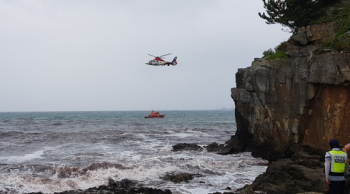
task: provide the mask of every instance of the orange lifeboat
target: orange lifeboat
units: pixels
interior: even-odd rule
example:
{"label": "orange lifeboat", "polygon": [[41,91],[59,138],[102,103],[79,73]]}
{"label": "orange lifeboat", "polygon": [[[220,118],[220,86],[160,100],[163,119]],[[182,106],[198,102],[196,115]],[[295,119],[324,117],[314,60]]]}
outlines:
{"label": "orange lifeboat", "polygon": [[152,110],[151,114],[150,115],[143,117],[146,118],[164,118],[165,115],[160,115],[159,112],[156,112]]}

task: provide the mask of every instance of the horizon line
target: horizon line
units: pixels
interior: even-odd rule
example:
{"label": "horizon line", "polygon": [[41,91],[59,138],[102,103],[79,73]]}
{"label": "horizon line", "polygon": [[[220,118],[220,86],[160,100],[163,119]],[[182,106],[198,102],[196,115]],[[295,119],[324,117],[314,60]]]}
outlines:
{"label": "horizon line", "polygon": [[0,111],[0,113],[26,113],[43,112],[126,112],[131,111],[129,112],[136,111],[134,112],[141,111],[149,111],[153,110],[162,111],[225,111],[234,110],[234,108],[222,108],[218,109],[197,109],[179,110],[181,109],[175,110],[163,110],[159,109],[141,110],[64,110],[54,111],[56,110],[51,111],[47,110],[37,111]]}

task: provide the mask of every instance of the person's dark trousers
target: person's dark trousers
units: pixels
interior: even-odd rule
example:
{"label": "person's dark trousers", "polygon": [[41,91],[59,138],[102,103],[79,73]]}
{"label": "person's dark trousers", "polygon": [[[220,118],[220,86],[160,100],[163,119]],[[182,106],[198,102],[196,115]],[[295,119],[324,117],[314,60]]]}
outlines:
{"label": "person's dark trousers", "polygon": [[329,194],[343,194],[344,191],[345,181],[330,181],[329,188]]}

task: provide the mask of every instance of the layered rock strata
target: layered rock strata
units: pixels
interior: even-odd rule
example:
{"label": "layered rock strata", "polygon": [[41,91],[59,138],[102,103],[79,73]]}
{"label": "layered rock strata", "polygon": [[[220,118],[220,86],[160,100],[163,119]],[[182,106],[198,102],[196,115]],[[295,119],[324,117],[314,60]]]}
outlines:
{"label": "layered rock strata", "polygon": [[271,161],[290,156],[304,146],[311,146],[320,149],[320,152],[328,150],[328,142],[330,138],[336,138],[343,144],[350,142],[350,89],[349,85],[350,77],[350,53],[345,53],[328,50],[322,50],[321,54],[315,54],[319,44],[326,42],[335,35],[333,22],[328,24],[316,25],[298,29],[298,33],[290,39],[287,54],[290,58],[270,60],[255,59],[250,67],[239,69],[236,75],[236,88],[231,88],[231,95],[235,103],[235,112],[237,128],[233,143],[224,149],[224,153],[233,153],[239,151],[251,151],[254,155]]}
{"label": "layered rock strata", "polygon": [[[236,105],[235,112],[237,127],[236,133],[218,153],[225,154],[248,151],[254,156],[268,159],[270,163],[265,173],[257,177],[253,184],[247,185],[236,193],[254,193],[258,192],[271,194],[284,193],[293,194],[309,192],[325,193],[328,189],[328,185],[324,181],[324,153],[330,149],[328,143],[329,139],[337,138],[343,146],[350,142],[350,53],[323,48],[333,42],[348,41],[350,37],[350,31],[346,32],[340,36],[336,34],[336,29],[340,26],[336,23],[325,23],[299,28],[295,34],[286,42],[280,45],[279,49],[285,51],[288,58],[271,60],[265,59],[255,59],[250,67],[239,69],[236,75],[236,88],[231,88],[231,95]],[[350,192],[350,174],[346,170],[346,193]],[[349,0],[342,0],[342,3],[349,3]]]}

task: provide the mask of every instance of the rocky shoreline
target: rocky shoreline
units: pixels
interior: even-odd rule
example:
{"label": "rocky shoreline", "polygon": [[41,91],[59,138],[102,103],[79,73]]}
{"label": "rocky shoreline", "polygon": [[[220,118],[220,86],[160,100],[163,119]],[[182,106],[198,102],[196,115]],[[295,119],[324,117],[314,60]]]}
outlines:
{"label": "rocky shoreline", "polygon": [[[328,186],[325,182],[324,173],[324,152],[320,149],[306,144],[295,149],[295,152],[287,157],[274,161],[270,161],[266,172],[258,176],[253,183],[233,192],[228,191],[223,193],[217,192],[213,194],[254,194],[258,193],[273,194],[323,194],[328,192]],[[238,153],[243,150],[242,144],[234,134],[225,144],[211,143],[206,148],[208,152],[215,152],[218,154],[231,154]],[[198,148],[196,144],[189,144],[183,143],[172,147],[182,147],[183,150],[189,150],[198,151]],[[350,168],[345,172],[346,184],[345,193],[350,193]],[[227,185],[228,189],[231,185]]]}
{"label": "rocky shoreline", "polygon": [[[169,189],[163,190],[157,188],[143,187],[142,183],[135,180],[124,179],[119,181],[116,181],[109,177],[108,184],[83,190],[72,190],[60,192],[54,192],[54,194],[170,194],[172,193]],[[199,152],[204,150],[202,149],[207,149],[208,152],[217,152],[224,147],[224,144],[218,144],[214,142],[206,147],[201,147],[194,143],[181,143],[174,145],[172,150],[173,152],[180,151],[197,151]],[[191,180],[195,177],[200,177],[204,175],[199,174],[181,173],[169,172],[159,178],[165,181],[170,181],[174,183],[185,183]],[[32,192],[31,194],[44,194],[41,192]],[[231,190],[228,184],[227,190]]]}
{"label": "rocky shoreline", "polygon": [[[102,185],[98,187],[95,187],[84,190],[73,190],[60,192],[56,192],[53,194],[101,194],[99,193],[108,194],[171,194],[170,190],[163,190],[145,187],[140,186],[142,187],[137,186],[138,182],[133,180],[125,179],[124,179],[120,181],[114,181],[113,179],[109,179],[107,185]],[[44,194],[40,192],[36,193],[28,193],[31,194]]]}
{"label": "rocky shoreline", "polygon": [[[141,183],[135,180],[124,179],[119,181],[114,180],[110,177],[106,185],[102,185],[83,190],[71,190],[60,192],[54,192],[54,194],[169,194],[173,193],[169,190],[163,190],[155,188],[148,187],[144,187]],[[193,143],[181,143],[174,145],[172,150],[173,152],[180,151],[189,151],[200,152],[205,149],[209,152],[214,152],[218,154],[227,154],[222,152],[222,151],[226,144],[219,144],[215,142],[203,147],[202,147],[197,144]],[[185,183],[197,177],[204,176],[200,174],[180,173],[173,172],[169,172],[159,178],[165,181],[170,181],[174,183]],[[231,185],[227,185],[226,188],[227,192],[222,193],[218,192],[212,194],[232,194],[236,192],[231,192]],[[44,194],[41,192],[32,192],[31,194]],[[239,191],[245,193],[246,187],[245,190]]]}
{"label": "rocky shoreline", "polygon": [[[303,146],[301,150],[295,152],[291,157],[282,159],[275,161],[271,161],[268,166],[266,172],[258,176],[253,183],[235,191],[236,192],[231,192],[230,185],[227,185],[227,192],[222,193],[218,192],[212,194],[253,194],[258,193],[275,194],[279,194],[283,193],[287,194],[318,193],[326,193],[328,189],[328,185],[324,181],[323,153],[319,149],[315,149],[309,146]],[[155,188],[143,187],[142,184],[134,180],[124,179],[120,181],[116,181],[110,178],[107,184],[83,190],[73,190],[61,192],[55,192],[55,194],[99,194],[97,193],[110,194],[171,194],[171,190],[162,190]],[[201,151],[206,148],[208,152],[214,152],[218,154],[231,154],[237,151],[238,142],[236,136],[232,136],[232,139],[223,144],[219,144],[215,142],[203,148],[196,144],[180,143],[173,146],[173,151]],[[176,183],[185,183],[191,180],[195,177],[200,177],[200,174],[178,173],[170,172],[159,178],[165,181],[170,181]],[[350,192],[350,171],[346,172],[347,184],[346,192]],[[32,194],[43,194],[40,192],[36,193],[29,193]]]}
{"label": "rocky shoreline", "polygon": [[[217,192],[213,194],[254,194],[258,193],[273,194],[323,194],[328,192],[328,186],[325,182],[324,173],[324,153],[321,149],[308,145],[302,145],[295,149],[293,153],[284,158],[273,161],[271,160],[265,173],[258,176],[253,183],[233,192],[228,191],[223,193]],[[242,144],[234,134],[231,139],[223,144],[219,144],[215,142],[206,146],[207,152],[215,152],[218,154],[232,154],[237,153],[243,150]],[[189,144],[184,143],[173,146],[178,151],[183,150],[202,151],[196,144]],[[345,172],[346,184],[345,193],[350,193],[350,168]],[[230,189],[230,184],[226,186]]]}
{"label": "rocky shoreline", "polygon": [[[320,194],[327,193],[328,189],[328,185],[325,183],[324,172],[324,165],[322,159],[322,157],[309,152],[309,153],[302,151],[296,153],[290,158],[286,158],[275,161],[270,163],[265,173],[257,177],[253,183],[253,184],[245,186],[244,188],[240,189],[235,193],[240,194],[253,194],[258,191],[262,193],[273,194],[281,194],[279,193],[289,194],[318,193]],[[350,172],[347,170],[346,175],[346,193],[349,193],[350,189]]]}
{"label": "rocky shoreline", "polygon": [[[331,22],[312,25],[298,28],[291,38],[277,47],[285,52],[287,57],[277,59],[255,58],[250,67],[239,69],[236,75],[236,88],[231,88],[231,96],[235,103],[235,112],[237,131],[218,153],[225,154],[230,154],[244,151],[251,152],[254,157],[260,157],[270,162],[265,173],[257,177],[253,183],[235,192],[240,194],[247,193],[260,193],[275,194],[280,193],[293,194],[313,192],[318,193],[328,193],[328,186],[325,182],[324,167],[324,155],[329,149],[328,140],[336,137],[342,145],[349,143],[350,109],[350,53],[333,49],[323,49],[325,45],[333,40],[338,40],[336,22]],[[346,194],[350,191],[350,174],[348,169],[346,173]],[[349,38],[350,31],[346,31],[343,37]],[[348,0],[343,3],[350,3]]]}
{"label": "rocky shoreline", "polygon": [[[239,69],[236,75],[236,88],[231,88],[231,96],[235,103],[235,115],[237,127],[236,133],[224,144],[212,143],[206,147],[207,151],[219,154],[233,154],[241,152],[251,152],[254,157],[260,157],[269,161],[266,172],[258,176],[253,183],[231,193],[227,184],[228,192],[223,193],[250,194],[260,193],[273,194],[320,194],[328,192],[328,186],[325,182],[324,173],[324,153],[329,150],[328,141],[332,138],[337,138],[343,145],[350,142],[349,128],[350,124],[350,53],[325,48],[323,47],[336,38],[335,22],[331,22],[303,27],[298,29],[288,41],[280,45],[288,57],[284,58],[271,60],[256,58],[250,67]],[[171,193],[171,191],[143,187],[133,180],[114,181],[110,179],[107,185],[80,191],[66,191],[59,194],[102,193],[133,193],[156,194]],[[162,177],[165,181],[186,182],[199,175],[183,173],[176,174],[170,172]],[[182,143],[173,146],[173,151],[189,150],[202,152],[203,148],[195,144]],[[350,170],[346,169],[346,193],[350,193]],[[344,37],[350,37],[350,31],[344,33]],[[348,0],[341,1],[350,3]]]}

